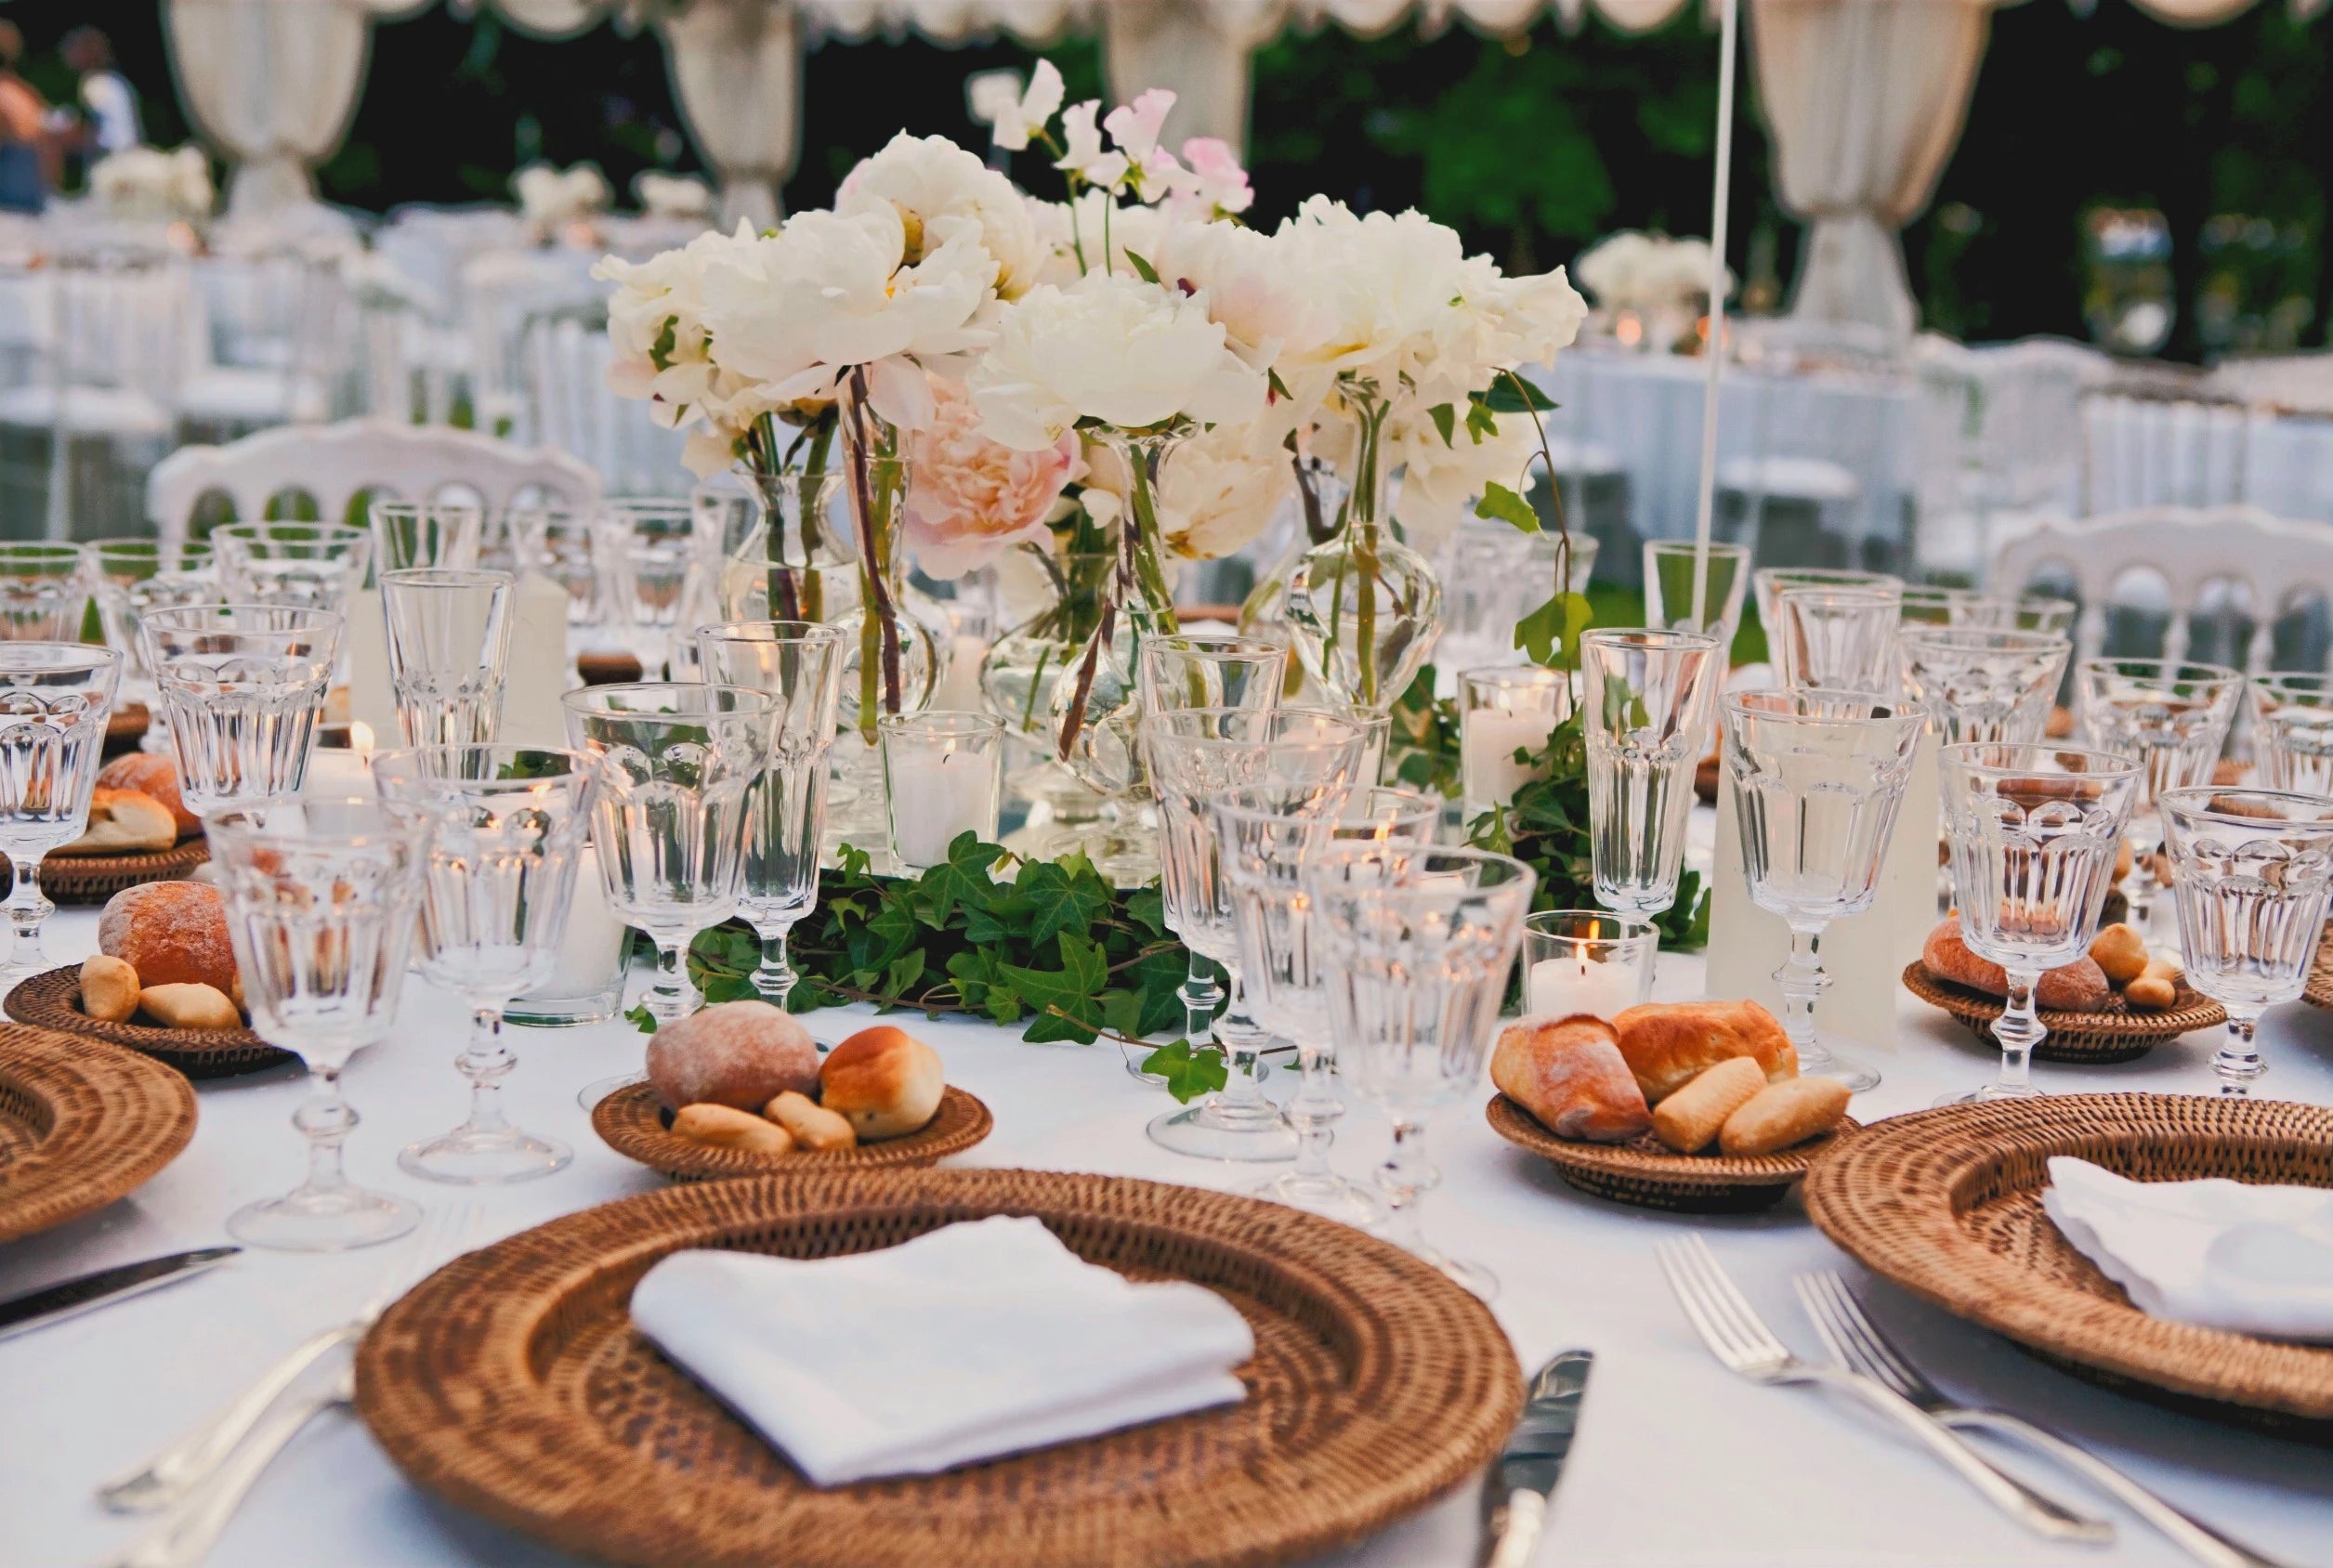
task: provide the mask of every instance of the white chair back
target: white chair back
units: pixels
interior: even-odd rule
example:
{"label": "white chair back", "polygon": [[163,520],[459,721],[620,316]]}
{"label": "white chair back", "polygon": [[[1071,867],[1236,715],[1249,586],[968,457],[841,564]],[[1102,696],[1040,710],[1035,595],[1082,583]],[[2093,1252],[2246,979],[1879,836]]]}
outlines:
{"label": "white chair back", "polygon": [[596,306],[537,314],[529,320],[520,343],[528,401],[528,425],[539,442],[595,463],[609,495],[662,497],[688,493],[696,481],[682,462],[688,433],[658,426],[643,401],[619,397],[608,388],[607,371],[612,351],[605,329],[605,308]]}
{"label": "white chair back", "polygon": [[290,490],[312,497],[323,520],[341,521],[360,493],[417,501],[464,494],[480,503],[492,516],[518,500],[540,499],[585,512],[596,510],[603,490],[595,467],[566,452],[521,447],[474,432],[368,418],[321,426],[272,429],[226,445],[183,447],[155,466],[148,487],[149,518],[164,540],[183,540],[201,500],[214,492],[227,496],[239,519],[260,519],[274,498]]}
{"label": "white chair back", "polygon": [[2085,514],[2099,516],[2159,506],[2207,507],[2235,504],[2245,500],[2249,416],[2240,405],[2187,399],[2143,398],[2106,394],[2087,398],[2082,408],[2085,474]]}

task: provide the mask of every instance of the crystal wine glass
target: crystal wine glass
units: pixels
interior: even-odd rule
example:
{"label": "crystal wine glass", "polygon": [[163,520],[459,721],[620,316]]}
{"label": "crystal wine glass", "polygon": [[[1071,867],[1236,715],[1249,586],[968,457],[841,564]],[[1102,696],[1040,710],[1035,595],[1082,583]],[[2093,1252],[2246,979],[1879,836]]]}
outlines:
{"label": "crystal wine glass", "polygon": [[1901,595],[1904,585],[1901,578],[1886,573],[1852,568],[1760,568],[1751,572],[1751,588],[1760,621],[1770,646],[1775,642],[1781,617],[1778,595],[1787,589],[1796,587],[1894,589]]}
{"label": "crystal wine glass", "polygon": [[1911,694],[1938,723],[1942,744],[2039,741],[2072,646],[2064,634],[1974,627],[1904,626],[1898,637],[1901,667]]}
{"label": "crystal wine glass", "polygon": [[1926,585],[1906,585],[1902,590],[1902,623],[1907,627],[1918,625],[2069,634],[2078,608],[2073,601],[2042,595],[2028,595],[2013,597],[1987,595],[1975,590]]}
{"label": "crystal wine glass", "polygon": [[749,800],[739,909],[761,940],[761,957],[752,980],[759,998],[783,1009],[798,978],[788,959],[787,941],[792,927],[817,908],[831,749],[834,740],[840,684],[848,649],[838,629],[800,621],[733,621],[701,628],[696,634],[700,663],[714,683],[762,692],[777,705],[769,764]]}
{"label": "crystal wine glass", "polygon": [[2250,677],[2248,686],[2253,711],[2252,737],[2260,782],[2271,789],[2333,796],[2333,676],[2321,673],[2272,673]]}
{"label": "crystal wine glass", "polygon": [[333,611],[269,605],[229,604],[186,607],[148,612],[139,630],[149,665],[154,671],[185,804],[197,817],[296,793],[301,787],[343,630],[343,618]]}
{"label": "crystal wine glass", "polygon": [[367,529],[336,523],[264,521],[221,524],[210,536],[220,564],[228,598],[232,602],[272,605],[345,614],[350,594],[364,583],[372,558],[373,534]]}
{"label": "crystal wine glass", "polygon": [[87,594],[84,581],[85,559],[82,547],[72,543],[36,541],[0,542],[0,640],[70,642],[79,637]]}
{"label": "crystal wine glass", "polygon": [[[1705,560],[1692,541],[1647,540],[1643,545],[1645,619],[1649,626],[1707,634],[1718,639],[1722,648],[1730,649],[1738,628],[1750,573],[1750,551],[1747,544],[1717,542],[1709,542]],[[1697,623],[1693,620],[1697,575],[1702,585],[1702,620]]]}
{"label": "crystal wine glass", "polygon": [[1870,586],[1787,586],[1776,596],[1777,618],[1769,634],[1777,677],[1784,687],[1848,690],[1883,690],[1893,679],[1895,639],[1901,618],[1900,589],[1889,584]]}
{"label": "crystal wine glass", "polygon": [[492,741],[498,733],[513,626],[515,581],[506,573],[471,569],[420,568],[386,572],[380,581],[390,678],[401,732],[407,746],[467,746]]}
{"label": "crystal wine glass", "polygon": [[106,644],[124,654],[123,700],[144,703],[151,713],[141,750],[162,751],[169,745],[165,718],[138,630],[149,611],[220,602],[222,591],[211,544],[199,541],[169,542],[141,538],[95,540],[85,547],[89,580]]}
{"label": "crystal wine glass", "polygon": [[50,967],[42,942],[42,927],[56,907],[40,889],[41,862],[49,852],[83,835],[124,660],[119,651],[71,642],[0,641],[0,843],[14,869],[13,885],[5,904],[15,940],[0,983],[12,983]]}
{"label": "crystal wine glass", "polygon": [[1791,931],[1790,958],[1775,974],[1784,998],[1783,1021],[1804,1073],[1839,1078],[1858,1092],[1877,1085],[1878,1072],[1830,1052],[1818,1041],[1815,1015],[1817,1000],[1830,983],[1819,961],[1819,939],[1831,921],[1868,908],[1927,714],[1879,693],[1804,689],[1737,693],[1725,698],[1724,760],[1733,789],[1749,891],[1755,905],[1783,918]]}
{"label": "crystal wine glass", "polygon": [[382,574],[428,568],[465,570],[478,568],[486,531],[484,509],[470,503],[413,503],[381,499],[369,503],[369,516],[376,558]]}
{"label": "crystal wine glass", "polygon": [[2083,958],[2093,937],[2138,785],[2140,765],[2126,756],[2056,745],[1975,742],[1948,746],[1940,752],[1942,786],[1963,939],[1972,952],[2004,968],[2008,983],[2007,1008],[1991,1029],[2003,1055],[1996,1079],[1971,1093],[1946,1096],[1938,1104],[2039,1093],[2030,1083],[2030,1052],[2047,1034],[2035,1011],[2034,990],[2043,972]]}
{"label": "crystal wine glass", "polygon": [[[1205,1157],[1253,1161],[1294,1158],[1296,1140],[1255,1083],[1255,1061],[1270,1036],[1251,1015],[1216,827],[1208,804],[1218,794],[1243,785],[1278,783],[1307,793],[1316,810],[1330,817],[1341,808],[1360,762],[1363,738],[1358,726],[1339,715],[1305,711],[1205,708],[1144,714],[1141,731],[1160,804],[1161,885],[1166,919],[1192,953],[1222,964],[1229,976],[1229,1002],[1211,1031],[1224,1051],[1228,1071],[1226,1088],[1191,1107],[1165,1113],[1149,1124],[1150,1139],[1176,1152]],[[1193,1043],[1204,1039],[1211,1023],[1185,991]]]}
{"label": "crystal wine glass", "polygon": [[343,1173],[342,1144],[359,1118],[340,1092],[339,1077],[354,1052],[386,1039],[391,1028],[416,921],[429,824],[412,811],[374,801],[312,798],[221,811],[205,819],[234,952],[255,1030],[271,1044],[300,1056],[309,1070],[310,1092],[293,1119],[308,1142],[308,1175],[285,1196],[246,1204],[228,1217],[227,1230],[246,1245],[306,1251],[339,1250],[388,1241],[413,1229],[420,1210],[405,1198],[355,1188]]}
{"label": "crystal wine glass", "polygon": [[2135,865],[2126,888],[2131,925],[2149,937],[2154,903],[2161,886],[2155,857],[2164,831],[2155,800],[2170,790],[2209,783],[2246,681],[2236,670],[2214,664],[2151,660],[2102,658],[2083,660],[2077,668],[2079,717],[2086,743],[2098,750],[2131,757],[2142,764],[2128,830]]}
{"label": "crystal wine glass", "polygon": [[624,498],[603,501],[594,522],[593,554],[602,574],[601,586],[618,644],[636,655],[648,671],[663,667],[673,635],[691,631],[683,615],[703,577],[693,507],[687,498]]}
{"label": "crystal wine glass", "polygon": [[1608,909],[1648,919],[1676,902],[1697,764],[1710,748],[1713,709],[1724,678],[1724,645],[1713,636],[1689,632],[1619,629],[1589,631],[1580,637],[1583,712],[1591,812],[1592,883],[1597,901]]}
{"label": "crystal wine glass", "polygon": [[2172,897],[2178,913],[2187,983],[2222,1004],[2227,1014],[2225,1038],[2212,1063],[2223,1095],[2244,1095],[2266,1069],[2255,1038],[2258,1020],[2266,1008],[2301,996],[2323,933],[2333,879],[2333,801],[2320,795],[2265,790],[2194,788],[2169,791],[2157,797],[2173,869]]}
{"label": "crystal wine glass", "polygon": [[1312,907],[1340,1072],[1389,1115],[1393,1125],[1393,1151],[1377,1174],[1390,1210],[1383,1234],[1486,1300],[1496,1292],[1497,1278],[1480,1265],[1448,1258],[1425,1244],[1420,1224],[1419,1201],[1440,1180],[1421,1148],[1432,1108],[1473,1092],[1480,1082],[1538,878],[1521,861],[1478,850],[1344,843],[1317,854],[1308,863],[1303,886]]}
{"label": "crystal wine glass", "polygon": [[581,752],[477,743],[381,753],[372,763],[381,797],[427,817],[433,833],[424,861],[420,933],[423,973],[463,997],[472,1013],[472,1034],[454,1064],[471,1087],[469,1117],[452,1131],[407,1145],[398,1160],[402,1169],[429,1180],[464,1184],[505,1183],[549,1175],[573,1157],[566,1143],[512,1127],[503,1109],[500,1085],[517,1065],[504,1036],[504,1012],[515,998],[547,982],[556,969],[589,831],[593,765]]}

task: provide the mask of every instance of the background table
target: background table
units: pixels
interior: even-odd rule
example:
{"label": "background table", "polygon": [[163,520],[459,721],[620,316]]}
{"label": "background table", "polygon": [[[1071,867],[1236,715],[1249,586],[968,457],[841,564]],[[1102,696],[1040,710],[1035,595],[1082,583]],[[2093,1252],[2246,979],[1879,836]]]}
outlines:
{"label": "background table", "polygon": [[[1448,1250],[1489,1262],[1503,1283],[1494,1307],[1527,1368],[1572,1345],[1599,1352],[1580,1439],[1538,1561],[1592,1568],[1872,1568],[1876,1565],[2172,1564],[2185,1560],[2132,1520],[2109,1552],[2050,1546],[2027,1536],[1861,1410],[1813,1391],[1758,1388],[1722,1372],[1693,1337],[1667,1292],[1652,1252],[1660,1237],[1699,1228],[1777,1330],[1808,1353],[1819,1349],[1789,1288],[1794,1271],[1848,1264],[1790,1203],[1766,1217],[1676,1218],[1580,1196],[1484,1125],[1487,1087],[1442,1114],[1429,1143],[1446,1179],[1427,1207],[1427,1233]],[[95,1561],[145,1524],[103,1513],[90,1491],[211,1410],[309,1331],[347,1315],[397,1256],[393,1248],[325,1258],[249,1252],[207,1275],[0,1346],[0,1564],[57,1564]],[[2051,1422],[2109,1455],[2178,1502],[2297,1564],[2333,1568],[2333,1460],[2326,1452],[2180,1417],[2058,1374],[2002,1341],[1882,1287],[1873,1288],[1875,1313],[1953,1391]],[[482,1222],[475,1246],[573,1209],[658,1186],[661,1180],[600,1145],[573,1098],[580,1084],[638,1064],[639,1038],[624,1026],[515,1034],[520,1064],[506,1095],[519,1123],[571,1142],[576,1162],[552,1179],[468,1194],[407,1179],[393,1163],[399,1146],[459,1120],[464,1091],[452,1064],[465,1024],[455,999],[413,982],[394,1039],[358,1057],[345,1081],[362,1120],[347,1146],[352,1177],[438,1205],[473,1195]],[[212,1561],[235,1565],[539,1564],[569,1560],[432,1500],[404,1483],[353,1417],[336,1412],[310,1427],[261,1482]],[[1005,1028],[906,1019],[945,1056],[949,1076],[993,1107],[996,1132],[963,1163],[1098,1171],[1231,1188],[1268,1172],[1181,1159],[1147,1143],[1142,1126],[1171,1102],[1124,1073],[1117,1047],[1029,1046]],[[0,1248],[0,1293],[102,1266],[224,1239],[222,1218],[239,1203],[290,1187],[302,1163],[289,1117],[303,1090],[296,1071],[201,1086],[201,1126],[189,1151],[135,1196],[74,1224]],[[1988,1076],[1992,1061],[1959,1028],[1906,996],[1898,1043],[1868,1051],[1887,1078],[1855,1107],[1865,1118],[1908,1110]],[[2333,1016],[2297,1006],[2270,1015],[2264,1094],[2333,1103]],[[1382,1568],[1471,1564],[1476,1537],[1471,1490],[1331,1561]],[[2036,1068],[2051,1090],[2208,1090],[2208,1036],[2195,1036],[2118,1068]],[[1384,1123],[1366,1108],[1348,1119],[1335,1159],[1356,1176],[1384,1152]],[[48,946],[61,960],[94,949],[95,918],[72,912],[53,921]],[[1661,995],[1697,994],[1700,961],[1674,955],[1662,960]],[[865,1022],[858,1010],[808,1015],[818,1038],[832,1042]]]}

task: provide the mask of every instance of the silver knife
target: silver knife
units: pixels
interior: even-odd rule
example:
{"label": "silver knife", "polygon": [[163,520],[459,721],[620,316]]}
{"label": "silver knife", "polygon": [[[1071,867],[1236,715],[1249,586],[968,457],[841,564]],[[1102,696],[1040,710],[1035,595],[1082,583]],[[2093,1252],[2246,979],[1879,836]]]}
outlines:
{"label": "silver knife", "polygon": [[227,1246],[196,1249],[110,1268],[0,1300],[0,1340],[4,1340],[119,1300],[190,1278],[241,1252],[241,1248]]}
{"label": "silver knife", "polygon": [[1482,1568],[1526,1568],[1531,1559],[1548,1510],[1549,1502],[1572,1444],[1594,1352],[1583,1349],[1560,1352],[1531,1379],[1523,1415],[1484,1483]]}

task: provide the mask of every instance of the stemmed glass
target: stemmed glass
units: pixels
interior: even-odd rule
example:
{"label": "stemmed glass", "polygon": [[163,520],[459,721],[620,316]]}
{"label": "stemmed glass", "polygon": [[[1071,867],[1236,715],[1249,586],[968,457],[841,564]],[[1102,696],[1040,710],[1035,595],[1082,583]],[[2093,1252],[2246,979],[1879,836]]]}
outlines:
{"label": "stemmed glass", "polygon": [[1892,679],[1895,639],[1901,618],[1900,589],[1889,586],[1785,587],[1776,596],[1777,619],[1769,628],[1769,643],[1779,680],[1785,687],[1849,690],[1882,690]]}
{"label": "stemmed glass", "polygon": [[1898,639],[1902,673],[1912,695],[1938,723],[1943,744],[2038,741],[2072,646],[2063,634],[2014,630],[1913,624],[1903,627]]}
{"label": "stemmed glass", "polygon": [[1798,587],[1893,589],[1900,595],[1904,586],[1901,577],[1860,568],[1761,568],[1751,573],[1751,588],[1761,624],[1770,644],[1775,641],[1781,617],[1779,595],[1787,589]]}
{"label": "stemmed glass", "polygon": [[732,622],[698,629],[698,656],[707,676],[716,684],[762,692],[777,705],[768,767],[754,787],[748,807],[740,909],[761,940],[761,957],[752,979],[758,997],[782,1009],[797,979],[787,954],[789,930],[817,908],[831,748],[834,740],[840,682],[848,652],[845,634],[835,628],[797,621]]}
{"label": "stemmed glass", "polygon": [[[1722,648],[1730,649],[1738,629],[1745,595],[1750,578],[1750,552],[1747,544],[1711,542],[1704,560],[1692,541],[1647,540],[1643,547],[1645,619],[1649,626],[1716,636]],[[1692,620],[1697,576],[1702,586],[1702,619],[1697,624]]]}
{"label": "stemmed glass", "polygon": [[2001,965],[2007,973],[2007,1006],[1991,1029],[2003,1055],[1996,1079],[1971,1093],[1945,1096],[1938,1104],[2032,1095],[2030,1052],[2047,1034],[2035,1011],[2034,989],[2044,971],[2081,959],[2093,938],[2139,781],[2139,764],[2124,756],[2051,744],[1968,743],[1946,747],[1940,754],[1944,800],[1964,942],[1976,956]]}
{"label": "stemmed glass", "polygon": [[1902,621],[1905,626],[1920,625],[2069,634],[2077,610],[2075,602],[2040,594],[2011,597],[1987,595],[1974,590],[1925,585],[1906,585],[1902,590]]}
{"label": "stemmed glass", "polygon": [[400,728],[408,746],[466,746],[493,740],[498,730],[513,627],[515,581],[503,572],[434,568],[385,572],[380,581],[390,681],[397,705]]}
{"label": "stemmed glass", "polygon": [[13,886],[4,905],[14,932],[14,947],[1,974],[9,982],[49,968],[40,934],[55,906],[40,890],[41,863],[47,854],[84,833],[123,662],[119,651],[70,642],[0,641],[0,843],[14,868]]}
{"label": "stemmed glass", "polygon": [[2209,783],[2246,681],[2235,669],[2206,663],[2101,658],[2084,660],[2077,668],[2080,725],[2089,746],[2136,760],[2142,766],[2128,828],[2135,869],[2126,889],[2132,923],[2143,936],[2151,935],[2152,910],[2160,884],[2155,857],[2164,831],[2155,801],[2168,791]]}
{"label": "stemmed glass", "polygon": [[[739,909],[750,794],[767,768],[778,703],[764,693],[732,686],[636,682],[571,690],[562,699],[570,743],[593,758],[599,780],[592,809],[593,837],[610,908],[650,938],[658,952],[658,977],[643,1000],[656,1025],[671,1024],[695,1011],[701,1000],[687,972],[687,950],[695,934],[727,919]],[[634,1075],[587,1086],[583,1103],[588,1105],[608,1090],[640,1080]]]}
{"label": "stemmed glass", "polygon": [[423,973],[462,996],[472,1011],[472,1032],[455,1065],[471,1087],[469,1117],[452,1131],[406,1146],[398,1162],[407,1172],[431,1180],[464,1184],[504,1183],[546,1175],[564,1168],[573,1156],[567,1144],[512,1127],[502,1109],[500,1084],[517,1065],[504,1037],[504,1012],[513,999],[547,982],[556,970],[588,831],[593,770],[589,759],[573,751],[482,744],[426,748],[380,754],[372,764],[382,799],[428,818],[433,833],[424,861],[420,933]]}
{"label": "stemmed glass", "polygon": [[383,574],[426,568],[472,569],[478,567],[486,529],[483,508],[468,503],[419,503],[376,500],[370,503],[369,516],[377,560]]}
{"label": "stemmed glass", "polygon": [[1592,883],[1598,903],[1614,911],[1648,918],[1673,906],[1680,882],[1697,766],[1710,746],[1713,711],[1724,676],[1724,646],[1714,636],[1691,632],[1620,629],[1590,631],[1580,637],[1584,728],[1591,811]]}
{"label": "stemmed glass", "polygon": [[592,547],[609,614],[618,643],[639,658],[645,669],[662,668],[675,634],[688,634],[683,614],[702,574],[693,506],[688,499],[634,498],[603,501],[595,521]]}
{"label": "stemmed glass", "polygon": [[[1360,760],[1363,738],[1358,726],[1337,715],[1313,712],[1202,708],[1145,714],[1140,732],[1160,803],[1161,885],[1166,919],[1194,955],[1215,960],[1230,975],[1229,1002],[1212,1030],[1225,1053],[1227,1088],[1191,1107],[1165,1113],[1148,1124],[1151,1140],[1176,1152],[1205,1157],[1254,1161],[1294,1158],[1295,1138],[1255,1083],[1255,1061],[1270,1036],[1251,1015],[1244,990],[1240,952],[1210,801],[1243,785],[1275,783],[1304,792],[1325,817],[1340,810]],[[1203,1037],[1209,1019],[1192,1007],[1194,1044]]]}
{"label": "stemmed glass", "polygon": [[1803,1073],[1839,1078],[1858,1092],[1879,1083],[1878,1072],[1822,1047],[1815,1030],[1815,1002],[1831,982],[1819,962],[1819,940],[1831,921],[1868,908],[1927,714],[1878,693],[1806,689],[1738,693],[1725,698],[1724,758],[1733,789],[1749,891],[1754,904],[1783,918],[1792,933],[1789,959],[1775,974],[1784,998],[1783,1021]]}
{"label": "stemmed glass", "polygon": [[1330,848],[1308,862],[1303,886],[1312,904],[1340,1071],[1390,1116],[1393,1149],[1376,1177],[1390,1204],[1383,1234],[1486,1300],[1497,1292],[1497,1278],[1480,1265],[1446,1257],[1425,1244],[1420,1225],[1419,1200],[1440,1181],[1422,1148],[1431,1108],[1473,1091],[1479,1083],[1538,878],[1518,860],[1479,850],[1349,843]]}
{"label": "stemmed glass", "polygon": [[2173,890],[2188,984],[2222,1004],[2227,1014],[2225,1038],[2212,1063],[2223,1095],[2241,1096],[2266,1069],[2254,1034],[2264,1009],[2302,995],[2324,927],[2333,878],[2333,801],[2321,795],[2266,790],[2171,790],[2157,797],[2173,868]]}
{"label": "stemmed glass", "polygon": [[226,1221],[229,1233],[250,1246],[308,1251],[340,1250],[385,1242],[413,1229],[420,1209],[401,1197],[358,1189],[344,1175],[341,1146],[359,1118],[340,1092],[339,1077],[353,1052],[387,1036],[404,981],[421,888],[429,824],[412,811],[371,801],[310,798],[218,812],[205,820],[237,963],[255,1029],[271,1044],[304,1058],[311,1091],[293,1120],[309,1143],[308,1178],[288,1195],[239,1208]]}
{"label": "stemmed glass", "polygon": [[349,595],[363,583],[370,565],[374,540],[370,530],[337,523],[265,521],[220,525],[211,534],[230,601],[299,608],[345,614]]}
{"label": "stemmed glass", "polygon": [[138,538],[95,540],[85,547],[85,558],[105,642],[125,655],[122,699],[147,704],[151,718],[140,748],[154,752],[168,746],[167,729],[139,633],[143,618],[149,611],[218,602],[221,593],[213,549],[205,541],[172,542]]}
{"label": "stemmed glass", "polygon": [[79,638],[87,594],[83,582],[84,556],[81,545],[48,542],[0,542],[0,640],[70,642]]}
{"label": "stemmed glass", "polygon": [[1250,1193],[1363,1227],[1383,1220],[1385,1203],[1378,1195],[1334,1173],[1329,1161],[1335,1126],[1346,1110],[1333,1081],[1334,1044],[1309,898],[1303,887],[1304,868],[1310,856],[1340,843],[1422,848],[1430,844],[1440,815],[1439,801],[1412,791],[1380,788],[1357,789],[1333,818],[1321,811],[1311,790],[1281,784],[1244,786],[1214,796],[1211,804],[1250,1002],[1261,1024],[1297,1044],[1303,1082],[1283,1110],[1299,1141],[1295,1167],[1250,1189]]}
{"label": "stemmed glass", "polygon": [[197,817],[295,793],[301,787],[343,630],[343,617],[330,610],[233,603],[153,610],[143,616],[140,634],[149,665],[155,673],[184,803]]}
{"label": "stemmed glass", "polygon": [[2252,738],[2261,782],[2271,789],[2333,795],[2333,676],[2319,673],[2273,673],[2250,677],[2248,686],[2253,711]]}

